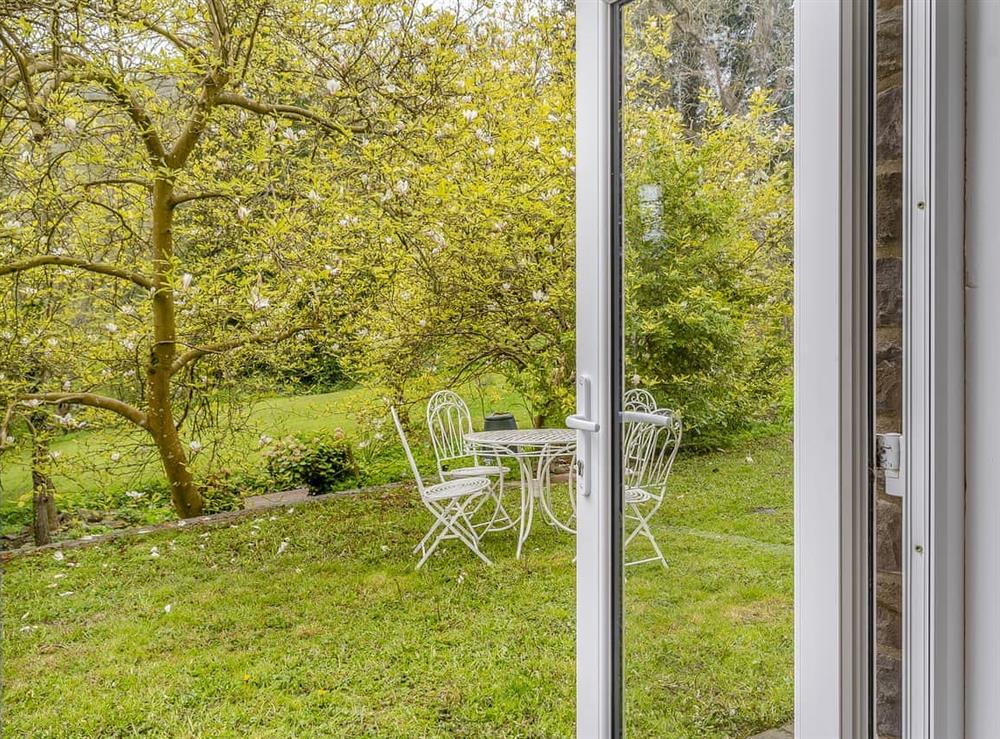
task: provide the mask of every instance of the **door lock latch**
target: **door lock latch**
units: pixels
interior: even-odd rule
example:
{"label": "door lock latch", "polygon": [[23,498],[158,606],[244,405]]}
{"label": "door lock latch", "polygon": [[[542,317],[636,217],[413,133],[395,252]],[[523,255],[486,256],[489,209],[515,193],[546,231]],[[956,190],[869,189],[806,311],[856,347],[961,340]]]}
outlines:
{"label": "door lock latch", "polygon": [[884,433],[876,435],[876,448],[877,468],[883,472],[885,484],[885,491],[888,495],[903,497],[905,484],[904,467],[904,455],[903,436],[898,433]]}

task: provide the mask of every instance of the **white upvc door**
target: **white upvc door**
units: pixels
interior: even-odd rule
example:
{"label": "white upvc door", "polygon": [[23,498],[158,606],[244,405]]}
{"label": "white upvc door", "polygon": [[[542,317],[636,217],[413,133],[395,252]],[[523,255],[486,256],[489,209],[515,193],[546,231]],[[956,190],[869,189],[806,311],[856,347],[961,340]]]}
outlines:
{"label": "white upvc door", "polygon": [[[834,0],[802,0],[796,3],[796,169],[795,402],[795,735],[818,739],[865,736],[868,732],[867,514],[869,441],[867,182],[868,11],[864,4]],[[604,739],[622,734],[620,579],[615,574],[615,493],[612,478],[616,429],[615,394],[620,289],[613,285],[613,247],[617,216],[613,104],[618,61],[614,33],[620,4],[603,0],[577,0],[577,416],[582,477],[577,504],[577,735],[582,739]]]}

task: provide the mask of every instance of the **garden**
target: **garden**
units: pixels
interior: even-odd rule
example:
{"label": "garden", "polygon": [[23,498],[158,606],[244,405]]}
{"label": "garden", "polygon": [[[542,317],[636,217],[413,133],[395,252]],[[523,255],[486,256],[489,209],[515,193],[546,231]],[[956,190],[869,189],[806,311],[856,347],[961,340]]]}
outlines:
{"label": "garden", "polygon": [[[520,429],[558,427],[575,406],[574,51],[572,3],[248,0],[78,2],[36,0],[0,21],[0,551],[2,566],[4,736],[570,736],[574,710],[574,538],[539,520],[518,558],[516,535],[497,532],[481,538],[490,568],[455,541],[446,542],[419,571],[412,550],[430,525],[388,409],[397,407],[423,477],[438,480],[424,410],[433,392],[452,388],[467,402],[477,430],[492,412],[510,412]],[[627,15],[624,100],[625,372],[629,388],[645,388],[682,421],[683,438],[662,507],[649,523],[668,563],[631,567],[626,586],[626,692],[630,731],[637,736],[745,736],[785,723],[792,713],[791,240],[790,14],[784,2],[716,0],[669,13],[652,0],[640,0]],[[551,485],[565,494],[573,476],[560,470]]]}

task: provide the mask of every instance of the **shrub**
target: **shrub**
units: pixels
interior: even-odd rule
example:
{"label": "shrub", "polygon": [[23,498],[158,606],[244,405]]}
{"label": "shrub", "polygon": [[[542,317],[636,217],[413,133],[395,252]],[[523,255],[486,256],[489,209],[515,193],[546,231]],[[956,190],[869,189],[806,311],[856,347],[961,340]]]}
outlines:
{"label": "shrub", "polygon": [[350,444],[339,429],[333,434],[288,436],[275,442],[264,454],[267,460],[268,473],[276,486],[280,488],[303,486],[313,495],[329,492],[358,477],[359,472]]}

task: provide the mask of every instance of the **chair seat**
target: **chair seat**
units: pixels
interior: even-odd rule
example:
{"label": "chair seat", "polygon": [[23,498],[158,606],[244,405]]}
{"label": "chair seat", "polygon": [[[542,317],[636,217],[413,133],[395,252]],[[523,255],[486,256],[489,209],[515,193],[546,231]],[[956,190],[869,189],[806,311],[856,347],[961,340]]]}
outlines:
{"label": "chair seat", "polygon": [[636,504],[648,502],[654,499],[652,495],[646,491],[640,488],[627,488],[625,491],[625,502],[628,504]]}
{"label": "chair seat", "polygon": [[457,478],[486,477],[491,476],[502,475],[507,471],[504,467],[497,465],[482,465],[476,466],[463,467],[443,471],[444,478]]}
{"label": "chair seat", "polygon": [[490,485],[489,479],[482,477],[468,477],[439,483],[426,487],[424,491],[424,497],[431,500],[440,500],[479,495],[488,492]]}

